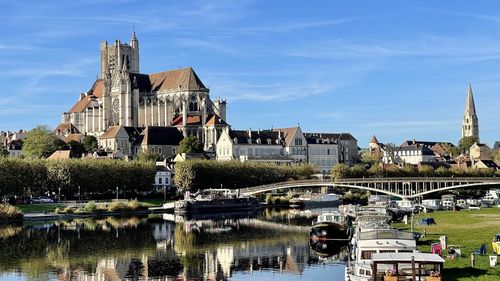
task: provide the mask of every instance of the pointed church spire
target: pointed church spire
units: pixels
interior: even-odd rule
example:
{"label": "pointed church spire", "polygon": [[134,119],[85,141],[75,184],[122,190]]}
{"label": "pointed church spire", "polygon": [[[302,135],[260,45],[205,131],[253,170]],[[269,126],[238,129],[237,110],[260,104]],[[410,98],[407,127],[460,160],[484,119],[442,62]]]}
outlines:
{"label": "pointed church spire", "polygon": [[469,82],[468,93],[465,108],[465,113],[466,115],[468,111],[468,114],[472,115],[476,115],[475,105],[473,95],[471,84]]}
{"label": "pointed church spire", "polygon": [[476,112],[473,94],[471,85],[469,84],[463,119],[462,128],[462,137],[471,137],[469,136],[475,137],[479,142],[479,129],[478,120]]}

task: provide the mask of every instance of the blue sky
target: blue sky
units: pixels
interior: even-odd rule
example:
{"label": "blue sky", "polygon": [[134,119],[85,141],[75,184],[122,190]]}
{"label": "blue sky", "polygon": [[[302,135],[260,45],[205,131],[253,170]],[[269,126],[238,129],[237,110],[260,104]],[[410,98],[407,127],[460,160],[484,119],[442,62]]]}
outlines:
{"label": "blue sky", "polygon": [[157,1],[91,0],[87,1],[2,1],[0,15],[0,130],[28,129],[40,124],[56,127],[62,112],[69,110],[80,93],[88,90],[99,71],[99,43],[104,40],[112,42],[116,39],[128,42],[134,25],[140,44],[141,73],[152,73],[191,65],[209,88],[212,98],[219,96],[228,99],[228,122],[236,129],[299,126],[306,132],[350,132],[358,139],[360,147],[365,147],[374,133],[380,141],[398,143],[411,139],[458,142],[468,83],[472,83],[479,120],[481,141],[491,144],[500,139],[500,1],[353,1]]}

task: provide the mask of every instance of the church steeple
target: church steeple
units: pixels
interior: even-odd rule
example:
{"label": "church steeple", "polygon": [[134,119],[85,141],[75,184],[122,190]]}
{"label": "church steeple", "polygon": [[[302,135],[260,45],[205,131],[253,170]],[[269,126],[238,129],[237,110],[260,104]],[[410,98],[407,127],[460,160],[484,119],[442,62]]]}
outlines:
{"label": "church steeple", "polygon": [[462,128],[462,138],[464,137],[471,136],[476,137],[479,142],[479,130],[478,119],[476,113],[475,104],[471,85],[469,85],[467,96],[464,113]]}

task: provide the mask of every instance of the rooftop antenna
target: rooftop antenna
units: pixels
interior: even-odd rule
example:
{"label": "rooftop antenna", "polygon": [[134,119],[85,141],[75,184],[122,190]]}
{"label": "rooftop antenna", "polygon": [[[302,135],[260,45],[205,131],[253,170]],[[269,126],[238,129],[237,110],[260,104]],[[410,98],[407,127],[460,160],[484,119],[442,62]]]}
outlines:
{"label": "rooftop antenna", "polygon": [[135,23],[133,23],[133,31],[135,34]]}

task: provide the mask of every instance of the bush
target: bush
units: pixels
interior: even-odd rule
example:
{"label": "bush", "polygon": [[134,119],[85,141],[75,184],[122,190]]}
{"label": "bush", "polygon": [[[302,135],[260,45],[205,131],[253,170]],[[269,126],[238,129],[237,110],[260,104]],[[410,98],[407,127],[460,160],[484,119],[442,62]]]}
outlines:
{"label": "bush", "polygon": [[0,222],[3,220],[7,221],[18,220],[22,219],[24,215],[22,211],[18,208],[9,204],[0,204]]}
{"label": "bush", "polygon": [[122,202],[112,202],[108,207],[108,211],[112,212],[123,211],[128,209],[128,207],[126,203]]}
{"label": "bush", "polygon": [[339,180],[344,178],[348,178],[349,176],[350,169],[349,168],[346,164],[342,164],[342,163],[334,166],[331,171],[332,176],[335,180]]}
{"label": "bush", "polygon": [[285,181],[292,179],[310,178],[314,171],[311,165],[286,166],[282,166],[274,164],[267,164],[247,162],[243,163],[236,161],[231,161],[219,162],[211,160],[188,160],[188,161],[176,163],[175,168],[176,171],[174,181],[176,185],[182,189],[194,189],[225,188],[234,189]]}
{"label": "bush", "polygon": [[97,207],[94,201],[90,201],[88,202],[87,202],[83,209],[84,210],[88,212],[95,212],[97,211]]}

